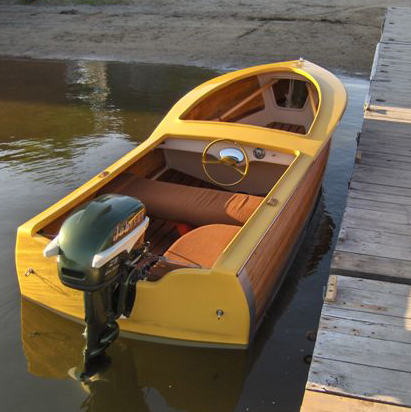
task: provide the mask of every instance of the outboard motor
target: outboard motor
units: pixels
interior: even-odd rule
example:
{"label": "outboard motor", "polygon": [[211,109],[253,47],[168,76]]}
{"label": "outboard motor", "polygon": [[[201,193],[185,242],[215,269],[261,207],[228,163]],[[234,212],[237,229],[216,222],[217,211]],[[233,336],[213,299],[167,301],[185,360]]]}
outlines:
{"label": "outboard motor", "polygon": [[118,337],[119,329],[116,319],[123,315],[129,317],[133,307],[136,293],[136,282],[143,276],[141,268],[136,264],[147,256],[148,248],[144,241],[144,236],[149,220],[145,213],[145,206],[136,198],[120,195],[111,194],[101,196],[83,205],[74,211],[64,222],[57,237],[44,249],[45,257],[57,256],[58,273],[61,281],[65,286],[83,291],[86,327],[86,345],[84,353],[87,373],[87,366],[94,359],[104,353],[105,349]]}

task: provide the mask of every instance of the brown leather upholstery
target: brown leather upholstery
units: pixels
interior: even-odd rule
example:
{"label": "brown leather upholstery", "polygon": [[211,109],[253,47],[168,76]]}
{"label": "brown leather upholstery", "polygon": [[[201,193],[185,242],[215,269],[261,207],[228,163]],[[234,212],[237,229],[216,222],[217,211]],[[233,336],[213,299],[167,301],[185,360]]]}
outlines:
{"label": "brown leather upholstery", "polygon": [[238,226],[219,224],[213,224],[200,227],[193,230],[187,233],[176,241],[164,254],[165,257],[173,261],[178,262],[184,265],[198,265],[205,268],[210,268],[240,229]]}
{"label": "brown leather upholstery", "polygon": [[194,226],[199,226],[218,223],[232,225],[243,225],[262,201],[261,197],[243,194],[237,194],[218,190],[194,187],[142,178],[133,178],[122,185],[120,193],[139,198],[145,205],[149,215],[165,220],[188,223]]}
{"label": "brown leather upholstery", "polygon": [[168,261],[159,261],[151,270],[147,280],[154,281],[158,280],[171,271],[181,268],[194,267],[198,266],[202,268],[211,268],[223,251],[240,229],[240,226],[217,224],[199,227],[187,233],[177,240],[164,254]]}

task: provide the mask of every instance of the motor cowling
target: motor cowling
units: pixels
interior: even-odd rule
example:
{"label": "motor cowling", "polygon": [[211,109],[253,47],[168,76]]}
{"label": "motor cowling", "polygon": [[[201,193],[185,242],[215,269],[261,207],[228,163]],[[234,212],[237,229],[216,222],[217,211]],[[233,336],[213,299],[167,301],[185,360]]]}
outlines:
{"label": "motor cowling", "polygon": [[60,280],[64,285],[84,292],[84,303],[86,326],[86,344],[85,353],[86,361],[103,353],[106,347],[116,339],[119,329],[115,320],[122,315],[129,316],[134,303],[138,274],[129,263],[137,260],[145,253],[144,236],[149,220],[145,212],[145,205],[136,198],[114,194],[108,194],[96,198],[76,209],[63,223],[57,237],[44,249],[45,257],[57,256],[57,267]]}

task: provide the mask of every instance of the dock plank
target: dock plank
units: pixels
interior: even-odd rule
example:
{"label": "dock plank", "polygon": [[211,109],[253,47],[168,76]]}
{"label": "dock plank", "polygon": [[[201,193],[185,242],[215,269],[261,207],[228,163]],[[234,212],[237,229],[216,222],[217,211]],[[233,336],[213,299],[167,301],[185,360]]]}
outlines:
{"label": "dock plank", "polygon": [[411,189],[396,187],[380,184],[371,184],[364,182],[350,181],[350,189],[349,193],[359,192],[393,196],[393,198],[404,197],[411,197]]}
{"label": "dock plank", "polygon": [[344,396],[339,396],[326,393],[307,390],[304,395],[303,403],[301,408],[301,412],[365,412],[363,411],[372,412],[409,412],[410,408],[384,403],[379,403],[352,398]]}
{"label": "dock plank", "polygon": [[372,292],[383,292],[389,294],[404,296],[408,297],[411,293],[411,288],[402,286],[404,285],[398,285],[386,282],[377,282],[370,280],[365,279],[361,279],[349,278],[341,276],[339,279],[340,288],[355,289],[364,290]]}
{"label": "dock plank", "polygon": [[370,200],[362,198],[353,197],[350,192],[347,198],[347,207],[361,209],[371,210],[376,211],[389,212],[397,214],[402,214],[406,216],[409,216],[411,212],[411,207],[407,204],[399,204],[390,200],[382,201]]}
{"label": "dock plank", "polygon": [[394,42],[399,43],[411,43],[411,37],[410,26],[411,14],[409,8],[389,8],[387,11],[385,20],[384,27],[381,37],[381,42],[385,42],[390,43]]}
{"label": "dock plank", "polygon": [[389,325],[406,328],[407,330],[411,330],[411,319],[404,319],[400,317],[387,315],[381,316],[381,313],[362,312],[351,309],[347,309],[343,307],[338,307],[327,304],[326,308],[328,316],[333,316],[336,318],[341,318],[346,319],[373,323],[374,324]]}
{"label": "dock plank", "polygon": [[[394,233],[407,235],[411,233],[410,217],[406,215],[388,211],[383,211],[367,210],[359,208],[352,208],[347,205],[343,220],[341,227],[355,227],[367,229],[371,229],[373,228],[390,233]],[[343,239],[339,239],[339,243],[343,241]]]}
{"label": "dock plank", "polygon": [[[410,373],[376,368],[365,365],[349,364],[343,362],[318,358],[313,364],[312,370],[310,371],[309,386],[306,387],[311,390],[320,391],[329,393],[344,394],[364,399],[372,398],[375,401],[379,401],[391,403],[398,403],[399,398],[403,406],[411,406],[411,394],[409,388]],[[332,368],[332,375],[327,368]]]}
{"label": "dock plank", "polygon": [[[383,316],[390,316],[411,319],[411,309],[408,305],[408,299],[400,299],[396,296],[393,296],[389,294],[377,292],[371,293],[368,291],[364,291],[353,289],[343,289],[339,288],[337,293],[338,299],[332,304],[336,307],[361,312],[377,314]],[[326,309],[329,303],[323,305]],[[408,284],[402,286],[409,288]],[[411,347],[409,347],[410,354],[411,356]]]}
{"label": "dock plank", "polygon": [[411,284],[411,266],[408,260],[402,260],[382,257],[378,256],[362,254],[357,251],[353,252],[348,252],[337,249],[333,255],[331,266],[333,274],[339,274],[347,276],[361,277],[367,279],[374,279],[407,284]]}
{"label": "dock plank", "polygon": [[352,336],[364,338],[372,338],[384,341],[392,341],[410,345],[411,343],[411,334],[409,329],[405,329],[399,325],[391,325],[384,323],[377,322],[375,323],[369,321],[348,319],[340,317],[329,316],[324,314],[321,319],[320,327],[322,332],[339,333]]}
{"label": "dock plank", "polygon": [[[410,171],[394,169],[388,169],[384,167],[361,165],[356,165],[353,172],[351,180],[364,182],[369,183],[375,183],[382,184],[399,187],[411,188],[411,173]],[[411,150],[411,142],[410,144],[410,152]]]}
{"label": "dock plank", "polygon": [[[411,407],[411,286],[378,281],[338,276],[337,282],[338,288],[335,302],[324,304],[312,362],[307,383],[305,397],[310,391],[358,398],[365,401],[382,402],[403,407]],[[335,398],[326,398],[332,403],[329,410],[336,411]],[[313,406],[304,400],[302,411],[309,410],[304,408]]]}
{"label": "dock plank", "polygon": [[373,191],[363,190],[355,190],[352,187],[347,196],[347,204],[354,199],[365,200],[369,201],[374,202],[388,203],[398,205],[411,206],[411,196],[393,194],[381,193]]}
{"label": "dock plank", "polygon": [[392,170],[402,170],[411,172],[411,156],[396,155],[391,153],[384,153],[374,152],[366,150],[362,150],[360,164],[367,166],[375,166],[384,168],[388,168]]}

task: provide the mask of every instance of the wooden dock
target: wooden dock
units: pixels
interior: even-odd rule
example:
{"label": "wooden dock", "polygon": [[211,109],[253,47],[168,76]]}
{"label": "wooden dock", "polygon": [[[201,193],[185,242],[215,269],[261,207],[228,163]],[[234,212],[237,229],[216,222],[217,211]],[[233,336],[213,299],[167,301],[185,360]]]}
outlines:
{"label": "wooden dock", "polygon": [[366,101],[362,131],[359,135],[356,160],[349,188],[345,212],[332,262],[330,276],[301,412],[331,412],[350,411],[397,412],[411,410],[411,8],[388,8],[380,42],[377,47],[371,77],[370,90]]}

